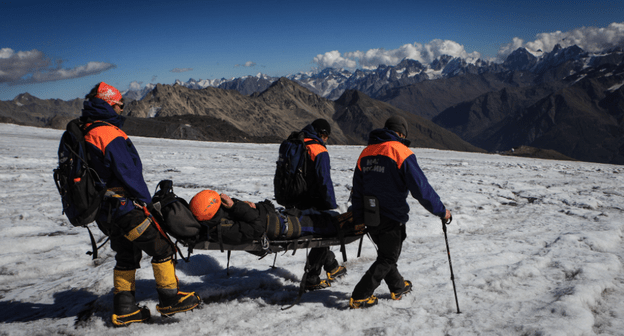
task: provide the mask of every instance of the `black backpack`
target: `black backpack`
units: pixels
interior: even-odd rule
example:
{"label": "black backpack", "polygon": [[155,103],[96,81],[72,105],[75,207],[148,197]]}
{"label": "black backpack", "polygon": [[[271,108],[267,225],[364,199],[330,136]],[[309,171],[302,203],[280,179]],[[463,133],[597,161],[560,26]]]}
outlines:
{"label": "black backpack", "polygon": [[61,138],[58,151],[58,166],[53,172],[54,181],[61,197],[63,212],[67,217],[72,225],[86,227],[89,231],[93,252],[89,253],[93,255],[93,259],[97,259],[97,248],[94,237],[87,225],[96,220],[106,189],[95,171],[89,165],[89,157],[84,136],[95,127],[109,125],[104,122],[94,122],[86,128],[84,123],[79,119],[74,119],[68,123],[66,129]]}
{"label": "black backpack", "polygon": [[279,153],[274,180],[274,193],[276,202],[281,205],[287,207],[291,207],[298,203],[301,198],[305,196],[308,190],[306,181],[307,165],[309,155],[307,150],[303,132],[293,132],[287,139],[282,142],[279,148]]}
{"label": "black backpack", "polygon": [[154,195],[152,199],[152,204],[153,210],[152,214],[156,216],[164,231],[191,248],[194,244],[200,233],[201,225],[194,216],[189,207],[187,201],[182,198],[177,196],[173,191],[173,182],[170,180],[162,180],[158,184]]}
{"label": "black backpack", "polygon": [[62,201],[63,212],[74,226],[84,226],[94,221],[99,211],[106,189],[95,171],[88,165],[89,158],[84,137],[93,128],[107,124],[103,122],[94,122],[86,128],[79,118],[68,122],[66,130],[61,137],[58,152],[58,166],[53,172],[54,179]]}

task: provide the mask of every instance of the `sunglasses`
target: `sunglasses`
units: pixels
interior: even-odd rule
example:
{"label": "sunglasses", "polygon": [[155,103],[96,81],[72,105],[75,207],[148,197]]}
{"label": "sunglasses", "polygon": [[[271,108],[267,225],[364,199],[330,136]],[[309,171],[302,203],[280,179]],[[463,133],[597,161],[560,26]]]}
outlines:
{"label": "sunglasses", "polygon": [[119,102],[119,103],[114,104],[117,106],[118,106],[122,111],[124,107],[124,103]]}

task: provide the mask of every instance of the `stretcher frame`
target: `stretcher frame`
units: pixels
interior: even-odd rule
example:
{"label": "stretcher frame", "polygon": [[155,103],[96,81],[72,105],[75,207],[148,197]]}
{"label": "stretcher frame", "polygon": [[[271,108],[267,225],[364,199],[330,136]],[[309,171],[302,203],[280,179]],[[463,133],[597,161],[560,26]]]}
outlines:
{"label": "stretcher frame", "polygon": [[271,253],[286,252],[292,250],[294,255],[297,249],[305,248],[326,247],[349,244],[363,237],[363,234],[358,234],[342,237],[326,237],[304,236],[287,240],[282,239],[270,240],[255,240],[249,243],[239,244],[229,244],[212,241],[202,241],[195,244],[194,249],[206,250],[235,251],[260,252],[265,251]]}
{"label": "stretcher frame", "polygon": [[[294,255],[298,249],[306,249],[306,253],[308,249],[312,248],[323,247],[340,246],[340,251],[343,258],[343,262],[347,262],[346,245],[359,240],[359,244],[357,258],[361,253],[364,233],[359,233],[354,235],[330,237],[326,237],[304,236],[287,240],[282,239],[270,240],[265,237],[259,240],[255,240],[249,243],[239,244],[227,244],[222,242],[208,241],[202,241],[195,243],[193,249],[206,250],[218,250],[222,252],[227,251],[227,274],[229,277],[229,267],[231,255],[231,251],[245,251],[260,256],[262,258],[271,253],[275,254],[274,262],[272,267],[274,268],[278,252],[284,252],[293,251],[292,255]],[[295,302],[288,306],[281,309],[283,310],[288,309],[298,304],[302,296],[305,292],[305,284],[309,268],[308,259],[306,254],[306,262],[303,275],[300,284],[299,292]]]}

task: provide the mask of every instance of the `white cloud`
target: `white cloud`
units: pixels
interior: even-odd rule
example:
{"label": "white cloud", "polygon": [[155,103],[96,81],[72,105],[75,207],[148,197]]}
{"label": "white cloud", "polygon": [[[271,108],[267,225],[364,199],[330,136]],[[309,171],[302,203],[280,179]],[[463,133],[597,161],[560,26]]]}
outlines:
{"label": "white cloud", "polygon": [[250,61],[246,62],[247,63],[240,65],[242,64],[236,64],[235,67],[241,67],[239,66],[248,67],[252,67],[256,66],[256,63],[251,61]]}
{"label": "white cloud", "polygon": [[12,49],[3,47],[0,51],[0,83],[6,83],[13,85],[54,81],[88,76],[98,74],[102,72],[117,67],[111,63],[97,62],[90,62],[84,65],[69,69],[60,68],[61,61],[57,61],[55,67],[51,67],[52,61],[48,58],[40,51],[34,49],[30,51],[20,51],[16,52]]}
{"label": "white cloud", "polygon": [[501,47],[498,52],[498,59],[503,62],[505,58],[515,50],[523,46],[524,42],[522,39],[515,37],[512,40],[512,42],[508,44]]}
{"label": "white cloud", "polygon": [[37,69],[47,68],[51,62],[50,60],[44,57],[43,53],[37,50],[15,52],[13,49],[8,48],[0,49],[0,83],[8,82],[9,83],[18,81],[23,77]]}
{"label": "white cloud", "polygon": [[32,75],[31,79],[26,81],[34,83],[53,81],[83,77],[100,73],[107,70],[115,67],[114,65],[102,62],[88,62],[87,65],[80,66],[70,69],[44,69],[40,71],[35,71]]}
{"label": "white cloud", "polygon": [[[451,40],[435,39],[425,44],[416,43],[404,45],[396,49],[388,50],[381,48],[359,51],[346,52],[343,54],[336,50],[317,55],[313,60],[320,70],[328,67],[354,69],[358,67],[366,69],[374,69],[381,65],[395,65],[405,58],[416,60],[426,65],[442,55],[447,55],[475,60],[482,56],[477,50],[468,54],[463,45]],[[546,52],[551,51],[557,43],[564,47],[576,45],[587,51],[598,51],[624,44],[624,23],[613,23],[604,28],[590,27],[584,27],[565,32],[558,31],[549,33],[539,33],[534,41],[527,42],[515,36],[511,43],[506,44],[499,49],[496,61],[502,61],[512,52],[520,47],[524,47],[533,52],[541,51]]]}
{"label": "white cloud", "polygon": [[321,70],[328,67],[341,68],[349,68],[353,69],[359,66],[366,69],[374,69],[381,65],[396,65],[405,58],[416,60],[422,63],[430,63],[438,57],[442,55],[449,55],[455,57],[460,57],[470,59],[476,59],[480,57],[480,53],[477,52],[467,53],[462,45],[456,42],[449,40],[441,40],[437,39],[423,45],[419,43],[409,44],[404,45],[396,49],[386,50],[382,48],[376,49],[371,49],[365,52],[361,51],[348,52],[343,55],[336,50],[317,55],[313,60]]}
{"label": "white cloud", "polygon": [[141,90],[142,84],[142,82],[134,81],[129,84],[129,91],[137,91]]}
{"label": "white cloud", "polygon": [[573,45],[577,45],[586,51],[595,52],[620,45],[624,44],[624,22],[620,23],[612,23],[605,28],[589,27],[582,27],[566,32],[557,31],[548,33],[538,33],[535,40],[525,43],[523,39],[514,38],[512,42],[500,48],[497,57],[500,61],[504,60],[508,55],[519,47],[523,47],[532,52],[536,52],[540,50],[544,52],[549,52],[558,44],[565,48]]}
{"label": "white cloud", "polygon": [[333,51],[327,52],[324,54],[320,54],[313,58],[313,62],[318,64],[318,68],[322,69],[330,67],[337,68],[349,68],[353,69],[356,68],[357,64],[355,60],[349,59],[342,57],[338,49]]}
{"label": "white cloud", "polygon": [[175,68],[170,71],[170,72],[177,73],[181,73],[191,71],[194,69],[192,68]]}

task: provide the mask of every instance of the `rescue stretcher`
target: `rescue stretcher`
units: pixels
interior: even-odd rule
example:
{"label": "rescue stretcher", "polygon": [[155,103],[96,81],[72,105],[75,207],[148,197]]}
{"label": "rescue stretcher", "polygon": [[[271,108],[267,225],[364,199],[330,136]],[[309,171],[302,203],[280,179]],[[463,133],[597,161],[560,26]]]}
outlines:
{"label": "rescue stretcher", "polygon": [[247,243],[235,244],[228,244],[223,242],[220,231],[210,240],[201,240],[194,243],[193,249],[228,251],[228,267],[231,251],[245,251],[263,257],[271,253],[286,252],[293,251],[293,256],[298,249],[304,249],[324,247],[339,246],[343,257],[343,262],[347,261],[346,251],[345,246],[359,239],[360,243],[358,251],[358,258],[360,254],[362,242],[364,234],[364,227],[358,230],[353,227],[351,211],[336,216],[339,227],[335,236],[325,236],[305,235],[294,238],[275,238],[269,239],[266,233],[259,239]]}

